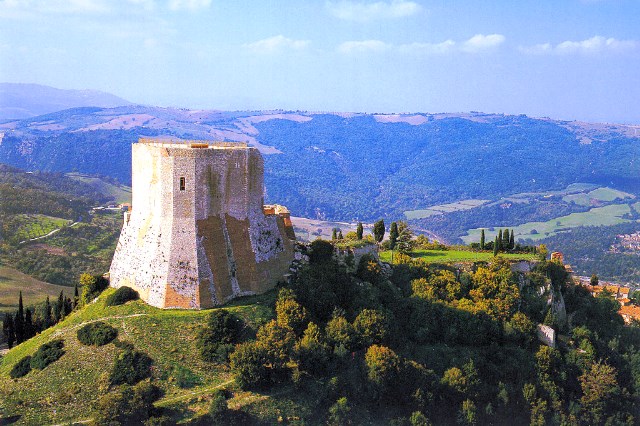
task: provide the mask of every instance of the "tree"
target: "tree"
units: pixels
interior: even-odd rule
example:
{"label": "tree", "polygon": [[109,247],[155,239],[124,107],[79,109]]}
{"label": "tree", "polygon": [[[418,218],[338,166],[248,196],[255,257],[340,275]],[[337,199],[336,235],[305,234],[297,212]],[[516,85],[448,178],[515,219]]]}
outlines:
{"label": "tree", "polygon": [[3,331],[8,343],[8,348],[12,348],[13,344],[15,341],[15,331],[14,324],[13,315],[9,313],[5,313],[3,324]]}
{"label": "tree", "polygon": [[510,234],[509,245],[509,249],[511,250],[515,249],[515,241],[514,230],[512,229]]}
{"label": "tree", "polygon": [[395,248],[397,239],[399,234],[398,231],[398,226],[396,222],[392,222],[390,226],[389,237],[389,247],[392,251]]}
{"label": "tree", "polygon": [[483,229],[481,230],[480,245],[480,249],[483,250],[485,249],[485,230]]}
{"label": "tree", "polygon": [[401,253],[406,254],[412,250],[412,243],[413,233],[406,222],[401,221],[397,226],[398,235],[396,239],[395,247],[397,251]]}
{"label": "tree", "polygon": [[599,282],[599,279],[597,275],[593,273],[590,279],[590,285],[593,286],[598,286]]}
{"label": "tree", "polygon": [[72,308],[74,309],[78,306],[79,300],[79,294],[78,287],[78,283],[76,282],[74,286],[74,292],[73,303]]}
{"label": "tree", "polygon": [[373,344],[380,344],[387,339],[389,332],[389,322],[386,315],[379,311],[371,309],[363,309],[355,319],[353,325],[363,347],[367,347]]}
{"label": "tree", "polygon": [[15,339],[17,344],[21,343],[25,340],[24,325],[24,311],[22,293],[20,290],[19,295],[19,306],[14,319],[14,325]]}
{"label": "tree", "polygon": [[324,372],[328,363],[329,357],[329,349],[319,327],[311,321],[306,329],[302,338],[295,346],[296,357],[300,369],[307,371],[313,374],[319,374]]}
{"label": "tree", "polygon": [[338,231],[338,236],[336,237],[340,240],[343,240],[344,238],[343,234],[341,230]]}
{"label": "tree", "polygon": [[357,238],[358,240],[362,240],[363,238],[363,227],[362,222],[358,222],[356,233],[357,234]]}
{"label": "tree", "polygon": [[221,425],[228,424],[227,418],[229,413],[228,404],[223,392],[219,389],[215,389],[213,393],[211,402],[209,408],[209,414],[211,418],[213,425]]}
{"label": "tree", "polygon": [[36,332],[35,327],[33,323],[32,313],[31,309],[27,308],[25,312],[24,332],[25,336],[25,340],[26,340],[34,336]]}
{"label": "tree", "polygon": [[44,325],[44,329],[46,329],[53,325],[52,318],[52,310],[49,297],[48,295],[45,302],[43,320]]}
{"label": "tree", "polygon": [[333,228],[332,231],[332,238],[331,236],[332,241],[333,241],[337,240],[338,236],[337,235],[337,228]]}
{"label": "tree", "polygon": [[502,229],[500,229],[497,237],[498,251],[500,251],[504,248],[503,245],[503,233]]}
{"label": "tree", "polygon": [[53,322],[54,324],[58,322],[63,318],[64,300],[63,291],[61,291],[55,305],[53,305]]}
{"label": "tree", "polygon": [[365,364],[367,368],[367,376],[370,382],[374,384],[379,392],[384,393],[392,389],[393,385],[397,380],[400,372],[401,362],[400,357],[392,350],[384,346],[372,345],[367,350],[365,357]]}
{"label": "tree", "polygon": [[501,246],[503,250],[508,250],[509,248],[510,234],[509,229],[505,229],[502,235]]}
{"label": "tree", "polygon": [[493,246],[493,255],[494,257],[498,255],[499,249],[499,240],[497,236],[496,237]]}
{"label": "tree", "polygon": [[320,264],[328,262],[332,258],[334,250],[333,244],[328,241],[320,239],[315,239],[310,245],[309,262],[312,264]]}
{"label": "tree", "polygon": [[294,299],[293,294],[290,289],[282,289],[279,293],[275,308],[277,321],[278,325],[291,328],[297,336],[300,336],[306,328],[308,321],[308,313],[306,309]]}
{"label": "tree", "polygon": [[608,416],[616,412],[619,404],[621,390],[616,378],[616,369],[609,365],[599,362],[591,365],[589,369],[582,374],[579,378],[583,394],[580,400],[582,404],[584,412],[584,420],[590,424],[601,424]]}
{"label": "tree", "polygon": [[348,425],[352,423],[350,415],[351,407],[346,397],[341,397],[329,408],[329,412],[328,425],[337,426]]}
{"label": "tree", "polygon": [[378,220],[380,221],[375,222],[373,226],[373,230],[374,238],[377,243],[379,243],[383,240],[385,232],[385,225],[383,219]]}

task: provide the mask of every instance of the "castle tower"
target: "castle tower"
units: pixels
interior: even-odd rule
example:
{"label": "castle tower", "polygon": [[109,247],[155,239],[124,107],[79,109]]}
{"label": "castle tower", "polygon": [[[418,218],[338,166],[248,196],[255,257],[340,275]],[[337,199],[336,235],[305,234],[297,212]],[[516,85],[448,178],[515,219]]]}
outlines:
{"label": "castle tower", "polygon": [[138,291],[142,299],[151,305],[163,308],[209,308],[237,296],[263,292],[271,288],[287,273],[293,257],[293,230],[286,208],[263,207],[263,160],[258,150],[243,143],[209,143],[204,141],[181,143],[171,143],[141,138],[138,143],[132,145],[132,211],[126,213],[123,227],[110,269],[110,282],[113,287],[128,286]]}

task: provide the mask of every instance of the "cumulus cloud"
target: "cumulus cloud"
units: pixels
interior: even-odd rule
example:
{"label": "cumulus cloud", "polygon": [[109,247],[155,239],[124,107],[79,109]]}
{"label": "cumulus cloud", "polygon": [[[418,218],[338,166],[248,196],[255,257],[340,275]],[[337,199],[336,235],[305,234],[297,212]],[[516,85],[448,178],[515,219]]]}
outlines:
{"label": "cumulus cloud", "polygon": [[363,41],[348,41],[343,43],[338,46],[337,50],[342,53],[348,54],[358,52],[381,52],[392,48],[392,45],[386,43],[379,40],[365,40]]}
{"label": "cumulus cloud", "polygon": [[327,1],[325,4],[326,9],[334,16],[340,19],[344,20],[364,22],[374,20],[400,18],[414,15],[421,11],[422,7],[418,4],[412,1],[400,0],[393,0],[389,2],[380,1],[371,3],[372,2],[342,0],[337,2]]}
{"label": "cumulus cloud", "polygon": [[286,50],[301,50],[309,46],[310,41],[306,40],[294,40],[281,35],[271,37],[251,43],[244,44],[243,47],[251,51],[258,53],[271,53]]}
{"label": "cumulus cloud", "polygon": [[459,42],[450,39],[439,43],[421,43],[417,42],[406,44],[401,44],[395,45],[378,40],[350,41],[344,42],[337,47],[339,53],[348,54],[362,52],[383,52],[390,51],[408,54],[444,54],[452,52],[456,52],[477,53],[490,50],[497,47],[505,41],[505,36],[497,34],[490,35],[476,35],[465,41]]}
{"label": "cumulus cloud", "polygon": [[488,35],[478,34],[472,37],[468,40],[463,43],[462,48],[463,51],[470,52],[472,53],[494,48],[500,45],[505,41],[505,37],[500,34],[492,34]]}
{"label": "cumulus cloud", "polygon": [[619,53],[636,49],[640,47],[640,42],[633,40],[620,40],[613,38],[607,38],[600,36],[596,36],[580,41],[564,41],[554,46],[549,43],[539,44],[532,46],[521,46],[520,51],[529,54],[557,54],[561,55],[568,54],[595,54],[608,52]]}
{"label": "cumulus cloud", "polygon": [[179,10],[188,10],[193,11],[209,7],[211,3],[211,0],[169,0],[169,9],[176,11]]}

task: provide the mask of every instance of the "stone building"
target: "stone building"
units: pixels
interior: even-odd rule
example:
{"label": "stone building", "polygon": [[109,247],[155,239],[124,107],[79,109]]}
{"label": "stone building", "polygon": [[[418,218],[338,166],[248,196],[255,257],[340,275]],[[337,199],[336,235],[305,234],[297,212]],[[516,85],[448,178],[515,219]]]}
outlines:
{"label": "stone building", "polygon": [[288,212],[283,206],[263,206],[263,160],[258,150],[243,143],[212,143],[203,141],[176,143],[141,138],[132,148],[132,209],[126,213],[122,231],[110,269],[110,282],[113,287],[128,286],[138,291],[142,299],[151,305],[163,308],[208,308],[222,303],[236,296],[260,293],[272,288],[288,271],[294,255],[294,235]]}

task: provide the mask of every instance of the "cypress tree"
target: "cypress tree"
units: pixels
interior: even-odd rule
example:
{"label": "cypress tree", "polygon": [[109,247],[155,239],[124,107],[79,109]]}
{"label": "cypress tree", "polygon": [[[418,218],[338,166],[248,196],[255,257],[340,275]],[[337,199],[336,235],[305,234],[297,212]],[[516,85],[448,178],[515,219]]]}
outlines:
{"label": "cypress tree", "polygon": [[515,248],[515,241],[514,230],[512,229],[511,231],[509,243],[509,248],[510,250],[514,250]]}
{"label": "cypress tree", "polygon": [[35,328],[33,322],[31,309],[27,308],[25,312],[24,332],[25,336],[25,340],[26,340],[34,336],[35,336]]}
{"label": "cypress tree", "polygon": [[54,316],[54,324],[60,321],[64,316],[64,300],[63,291],[61,291],[57,300],[56,303],[53,308]]}
{"label": "cypress tree", "polygon": [[374,223],[373,230],[374,238],[377,243],[379,243],[383,240],[385,232],[385,225],[383,219],[380,219],[380,220]]}
{"label": "cypress tree", "polygon": [[389,237],[389,246],[392,251],[395,248],[399,234],[398,227],[396,222],[392,222],[390,226]]}
{"label": "cypress tree", "polygon": [[332,238],[331,236],[332,241],[335,241],[337,238],[337,228],[333,228],[332,231]]}
{"label": "cypress tree", "polygon": [[502,236],[501,247],[505,251],[509,249],[509,240],[510,242],[509,230],[507,229],[506,228],[503,232]]}
{"label": "cypress tree", "polygon": [[5,316],[3,322],[3,331],[7,340],[8,346],[10,348],[12,348],[15,341],[15,330],[14,326],[13,315],[9,313],[5,313]]}
{"label": "cypress tree", "polygon": [[22,293],[20,290],[19,297],[19,306],[14,319],[15,341],[19,344],[25,340],[24,327],[24,311]]}
{"label": "cypress tree", "polygon": [[483,229],[481,230],[480,245],[480,249],[483,250],[485,249],[485,230]]}
{"label": "cypress tree", "polygon": [[362,240],[363,238],[363,227],[362,222],[358,222],[356,233],[357,234],[357,238],[358,240]]}
{"label": "cypress tree", "polygon": [[499,251],[499,240],[497,236],[496,235],[495,241],[493,247],[493,256],[497,256],[497,255]]}
{"label": "cypress tree", "polygon": [[79,299],[78,283],[76,281],[74,289],[74,295],[73,299],[72,308],[74,309],[77,307]]}
{"label": "cypress tree", "polygon": [[73,306],[71,298],[67,297],[66,296],[64,301],[63,308],[63,317],[65,317],[69,315],[72,312]]}
{"label": "cypress tree", "polygon": [[49,328],[52,324],[52,310],[49,297],[47,296],[44,309],[44,329],[45,329]]}

